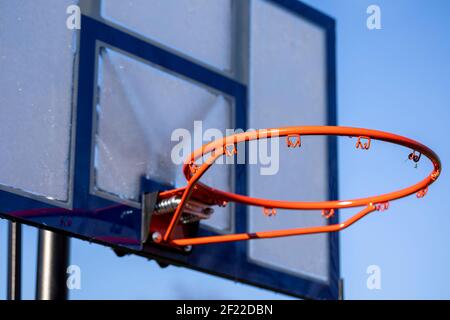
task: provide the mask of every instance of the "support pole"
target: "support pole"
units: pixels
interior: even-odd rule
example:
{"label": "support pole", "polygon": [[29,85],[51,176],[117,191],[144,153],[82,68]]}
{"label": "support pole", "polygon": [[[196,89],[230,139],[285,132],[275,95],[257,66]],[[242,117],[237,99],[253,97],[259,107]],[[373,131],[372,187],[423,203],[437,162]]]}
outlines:
{"label": "support pole", "polygon": [[21,239],[22,229],[21,224],[12,221],[8,223],[8,268],[7,291],[7,300],[21,300],[21,275],[22,243]]}
{"label": "support pole", "polygon": [[39,232],[38,257],[36,291],[36,300],[66,300],[68,295],[66,281],[67,277],[66,273],[69,259],[69,238],[63,235],[42,229]]}

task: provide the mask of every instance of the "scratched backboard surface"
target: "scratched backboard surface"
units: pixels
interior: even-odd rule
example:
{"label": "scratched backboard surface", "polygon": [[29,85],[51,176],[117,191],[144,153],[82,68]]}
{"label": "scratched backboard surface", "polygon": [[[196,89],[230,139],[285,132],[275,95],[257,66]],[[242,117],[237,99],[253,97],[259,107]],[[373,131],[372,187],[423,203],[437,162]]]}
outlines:
{"label": "scratched backboard surface", "polygon": [[[252,1],[250,60],[250,84],[249,125],[253,128],[266,128],[301,125],[326,125],[328,121],[326,57],[326,34],[324,30],[310,22],[268,2],[262,1]],[[328,146],[326,137],[319,137],[315,139],[304,139],[301,151],[285,149],[284,139],[280,139],[279,168],[272,175],[261,175],[259,168],[255,166],[250,166],[248,193],[253,197],[290,200],[321,201],[326,200],[329,196]],[[249,257],[254,261],[266,266],[280,269],[294,274],[308,276],[325,282],[329,281],[329,243],[327,233],[303,237],[285,238],[249,242]],[[295,214],[291,211],[279,210],[277,216],[267,220],[259,208],[251,207],[248,214],[249,226],[252,230],[291,228],[295,226],[314,226],[328,223],[321,216],[310,212],[303,212]]]}
{"label": "scratched backboard surface", "polygon": [[0,97],[0,163],[0,189],[20,194],[68,204],[70,196],[70,147],[74,68],[75,58],[74,33],[65,28],[66,18],[66,8],[75,1],[64,0],[47,7],[45,14],[41,9],[41,3],[25,1],[3,1],[0,5],[0,66],[1,70],[0,83],[2,90]]}
{"label": "scratched backboard surface", "polygon": [[[62,1],[47,12],[40,12],[33,22],[27,19],[35,10],[23,1],[0,4],[0,64],[2,68],[0,84],[7,89],[0,99],[0,142],[2,166],[0,172],[0,211],[24,221],[92,240],[191,268],[297,296],[316,298],[337,298],[339,273],[337,236],[319,235],[196,247],[188,256],[161,249],[149,248],[142,244],[144,238],[141,208],[142,179],[149,181],[155,190],[185,185],[180,160],[191,150],[234,129],[242,130],[293,125],[322,125],[335,123],[334,42],[334,23],[332,19],[295,0],[216,0],[153,0],[106,0],[95,2],[81,0],[80,4],[83,14],[81,30],[69,30],[66,26],[66,8],[77,1]],[[202,180],[215,187],[259,197],[292,200],[325,200],[336,196],[336,170],[334,141],[319,137],[304,140],[301,149],[287,150],[283,140],[279,140],[279,162],[273,158],[271,175],[261,174],[261,165],[244,164],[244,171],[232,165],[216,165]],[[226,208],[216,208],[213,217],[201,223],[199,234],[219,234],[324,224],[331,223],[312,212],[280,212],[273,218],[264,217],[260,209],[229,204]],[[34,33],[41,32],[52,41],[43,46],[40,38],[29,51],[2,26],[18,22],[19,31],[32,40]]]}

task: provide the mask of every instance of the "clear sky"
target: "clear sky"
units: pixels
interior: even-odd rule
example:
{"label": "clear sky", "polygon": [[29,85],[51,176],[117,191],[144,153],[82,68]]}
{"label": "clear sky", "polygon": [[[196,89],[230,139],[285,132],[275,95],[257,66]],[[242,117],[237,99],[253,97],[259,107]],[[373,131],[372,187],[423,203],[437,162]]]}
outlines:
{"label": "clear sky", "polygon": [[[401,298],[422,299],[450,299],[450,281],[447,276],[450,263],[450,253],[447,247],[450,242],[450,217],[445,200],[450,188],[446,165],[450,159],[450,146],[446,130],[449,126],[450,112],[450,0],[380,0],[376,1],[356,0],[309,0],[305,2],[337,19],[338,124],[370,128],[393,132],[419,140],[436,151],[443,162],[444,170],[438,182],[432,186],[424,199],[409,198],[392,203],[388,211],[373,215],[341,233],[341,266],[346,298],[379,299]],[[82,271],[82,289],[70,291],[70,298],[167,299],[171,298],[214,299],[241,298],[254,299],[287,298],[282,295],[262,290],[177,267],[159,268],[154,262],[131,256],[118,259],[110,249],[73,239],[72,244],[71,263],[79,265]],[[377,143],[366,153],[356,152],[352,144],[343,138],[339,145],[339,184],[341,197],[365,196],[396,189],[416,181],[428,172],[430,168],[425,161],[421,161],[417,169],[407,159],[408,150]],[[37,232],[34,228],[24,227],[23,296],[29,299],[34,298]],[[381,8],[382,30],[369,30],[366,26],[366,8],[374,3]],[[369,290],[366,285],[367,269],[371,265],[378,265],[381,271],[381,290]],[[0,298],[5,298],[6,246],[0,246]],[[6,221],[0,221],[0,243],[6,243]]]}
{"label": "clear sky", "polygon": [[[412,197],[392,203],[388,211],[371,216],[341,233],[341,262],[347,298],[406,298],[417,299],[450,298],[450,282],[448,278],[448,267],[450,263],[450,254],[446,244],[450,241],[448,205],[444,201],[450,189],[450,182],[445,168],[450,158],[450,147],[447,130],[450,119],[450,28],[448,24],[450,16],[450,2],[443,0],[425,1],[421,0],[371,1],[354,0],[336,1],[323,1],[306,1],[315,7],[336,18],[337,22],[338,124],[365,127],[389,131],[417,139],[435,150],[441,158],[444,169],[439,181],[431,187],[426,197],[422,199]],[[394,189],[416,181],[429,171],[429,167],[420,161],[417,171],[406,161],[407,150],[380,144],[374,145],[369,154],[360,157],[347,147],[345,141],[340,141],[339,169],[341,197],[373,194]],[[382,30],[368,30],[366,26],[366,7],[375,3],[381,8]],[[379,265],[383,281],[381,290],[368,290],[366,284],[368,265]]]}

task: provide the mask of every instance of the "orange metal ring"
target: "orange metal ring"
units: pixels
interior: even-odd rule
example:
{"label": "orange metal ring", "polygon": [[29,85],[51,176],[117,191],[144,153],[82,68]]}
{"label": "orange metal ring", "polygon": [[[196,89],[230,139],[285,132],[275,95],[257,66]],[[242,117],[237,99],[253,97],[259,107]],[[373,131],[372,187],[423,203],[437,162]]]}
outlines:
{"label": "orange metal ring", "polygon": [[[414,194],[425,189],[435,181],[441,172],[441,162],[436,153],[426,146],[414,140],[401,136],[381,131],[360,128],[331,126],[298,126],[292,127],[269,129],[264,129],[236,134],[212,142],[194,151],[186,161],[182,169],[189,184],[184,189],[181,201],[164,236],[164,240],[179,246],[245,240],[259,238],[268,238],[336,231],[342,230],[376,209],[378,204],[384,203]],[[433,163],[433,171],[421,181],[407,188],[381,195],[349,200],[341,200],[314,202],[285,201],[255,198],[214,189],[198,181],[202,176],[224,152],[224,146],[232,139],[235,144],[253,140],[274,138],[290,135],[299,135],[303,136],[318,135],[365,137],[387,142],[410,148],[426,156]],[[365,207],[362,211],[340,224],[275,231],[226,235],[185,239],[171,239],[173,229],[178,222],[183,210],[184,205],[189,199],[193,192],[200,189],[210,193],[216,198],[227,202],[231,201],[260,207],[296,210],[342,209],[353,207]],[[207,154],[212,154],[198,169],[194,174],[190,169],[188,164]]]}

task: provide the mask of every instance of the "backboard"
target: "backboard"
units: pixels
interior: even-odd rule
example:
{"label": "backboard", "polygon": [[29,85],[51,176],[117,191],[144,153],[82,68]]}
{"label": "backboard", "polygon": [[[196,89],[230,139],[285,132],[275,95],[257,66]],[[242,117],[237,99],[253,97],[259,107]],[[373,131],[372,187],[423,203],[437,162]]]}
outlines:
{"label": "backboard", "polygon": [[[3,4],[0,13],[0,64],[2,72],[0,82],[4,92],[0,98],[0,213],[5,217],[113,247],[117,250],[153,258],[161,262],[179,265],[300,297],[323,299],[337,299],[339,277],[338,238],[336,234],[323,234],[299,237],[197,246],[189,252],[178,252],[152,242],[148,233],[148,220],[143,209],[143,195],[184,186],[186,182],[181,172],[182,160],[195,148],[231,131],[298,125],[335,125],[335,47],[334,20],[295,0],[218,0],[158,1],[131,0],[76,1],[65,0],[47,4],[51,10],[42,11],[42,5],[20,1]],[[301,154],[287,152],[260,154],[257,163],[224,164],[213,168],[203,179],[215,187],[252,196],[284,199],[323,200],[337,198],[336,144],[333,138],[322,137],[303,147]],[[213,215],[197,224],[194,232],[199,235],[209,235],[334,223],[338,216],[326,220],[317,215],[296,215],[281,211],[276,217],[266,218],[259,209],[231,203],[223,208],[216,207]],[[81,29],[71,30],[67,27],[68,9],[73,4],[81,6]],[[6,27],[18,24],[17,33],[12,36]],[[28,39],[26,48],[16,39]]]}

